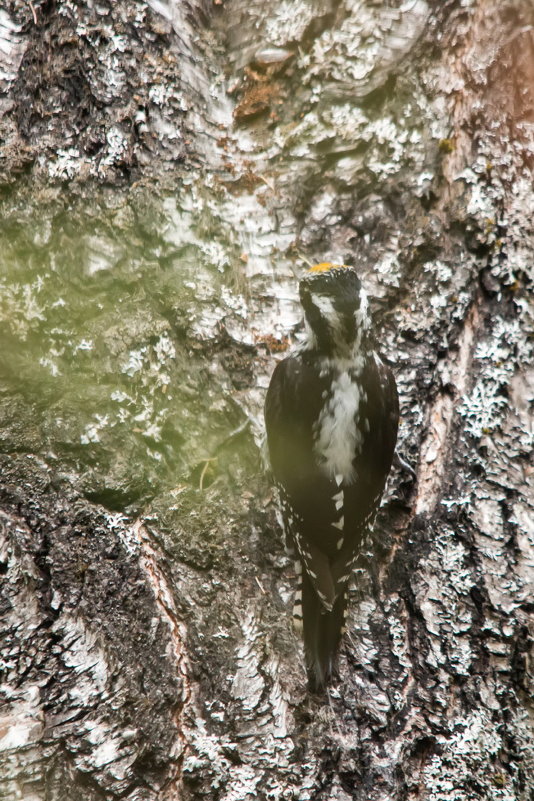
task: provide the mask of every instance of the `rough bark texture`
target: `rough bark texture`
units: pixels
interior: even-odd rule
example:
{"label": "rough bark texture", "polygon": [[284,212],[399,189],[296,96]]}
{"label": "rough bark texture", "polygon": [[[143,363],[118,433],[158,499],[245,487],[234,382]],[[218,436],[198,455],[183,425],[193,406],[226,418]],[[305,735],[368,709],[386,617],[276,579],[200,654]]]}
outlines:
{"label": "rough bark texture", "polygon": [[[144,3],[7,1],[0,13],[2,171],[8,183],[24,168],[33,182],[71,178],[74,189],[88,193],[87,178],[118,184],[166,172],[197,209],[215,259],[220,247],[236,269],[224,303],[224,327],[205,325],[188,334],[187,346],[213,365],[213,378],[232,393],[243,415],[228,441],[246,434],[246,419],[259,440],[262,395],[277,354],[298,331],[294,273],[305,258],[353,261],[371,294],[384,351],[395,364],[401,400],[400,450],[417,468],[417,482],[394,470],[374,535],[374,551],[356,575],[337,678],[326,700],[307,694],[300,644],[290,628],[292,565],[284,553],[269,485],[258,466],[207,486],[207,463],[191,470],[188,486],[162,491],[126,514],[91,503],[79,477],[66,477],[41,448],[16,443],[2,459],[0,533],[2,640],[0,644],[0,797],[13,801],[83,799],[370,799],[374,801],[529,801],[534,797],[533,684],[532,674],[534,534],[531,412],[534,396],[532,285],[534,122],[534,14],[530,2],[486,0],[437,3],[309,0],[305,2]],[[176,159],[184,161],[187,180],[174,171]]]}

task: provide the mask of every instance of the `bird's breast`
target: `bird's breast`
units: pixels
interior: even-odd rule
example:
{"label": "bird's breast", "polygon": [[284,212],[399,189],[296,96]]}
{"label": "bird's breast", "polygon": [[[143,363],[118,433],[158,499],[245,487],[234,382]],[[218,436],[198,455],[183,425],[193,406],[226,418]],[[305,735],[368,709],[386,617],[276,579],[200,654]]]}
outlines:
{"label": "bird's breast", "polygon": [[364,400],[362,388],[351,370],[343,370],[333,374],[327,390],[323,393],[324,401],[317,421],[314,427],[314,453],[320,467],[329,478],[335,479],[338,485],[342,482],[346,484],[353,483],[356,477],[353,462],[361,447],[363,438],[360,423],[360,406]]}

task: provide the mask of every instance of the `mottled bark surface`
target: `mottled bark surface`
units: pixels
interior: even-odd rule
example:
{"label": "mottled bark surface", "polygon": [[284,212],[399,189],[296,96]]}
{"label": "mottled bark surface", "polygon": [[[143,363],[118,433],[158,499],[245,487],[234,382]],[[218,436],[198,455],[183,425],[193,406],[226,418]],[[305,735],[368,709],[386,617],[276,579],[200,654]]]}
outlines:
{"label": "mottled bark surface", "polygon": [[[209,365],[200,378],[199,422],[211,403],[232,406],[231,424],[210,440],[210,459],[193,451],[175,484],[140,478],[135,493],[128,493],[128,469],[116,469],[120,443],[102,445],[114,476],[41,433],[38,414],[2,390],[3,453],[0,485],[0,797],[8,799],[372,799],[372,801],[530,801],[534,796],[532,622],[534,577],[533,402],[534,12],[527,1],[267,3],[231,0],[213,6],[181,3],[8,2],[0,11],[1,168],[7,186],[21,169],[27,171],[26,200],[49,182],[70,179],[73,192],[91,194],[96,180],[115,186],[157,178],[162,197],[153,251],[166,259],[192,216],[198,248],[224,272],[224,293],[204,297],[200,311],[179,313],[162,291],[161,320],[147,322],[146,341],[174,342],[173,360]],[[373,556],[363,559],[354,582],[338,676],[326,700],[307,694],[300,643],[291,630],[292,561],[285,555],[269,484],[261,472],[261,406],[267,379],[289,339],[299,336],[294,274],[304,261],[341,260],[355,263],[372,298],[383,350],[395,366],[401,401],[400,452],[416,467],[417,482],[394,469],[374,534]],[[46,190],[63,203],[63,187]]]}

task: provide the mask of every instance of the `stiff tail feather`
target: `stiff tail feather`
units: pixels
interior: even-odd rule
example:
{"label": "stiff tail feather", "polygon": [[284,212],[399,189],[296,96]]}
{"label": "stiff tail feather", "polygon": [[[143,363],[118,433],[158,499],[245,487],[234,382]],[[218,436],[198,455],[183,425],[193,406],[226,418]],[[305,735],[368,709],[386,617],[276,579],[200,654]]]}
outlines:
{"label": "stiff tail feather", "polygon": [[309,686],[312,692],[322,692],[330,680],[345,621],[346,593],[342,592],[335,602],[331,611],[326,610],[319,598],[306,572],[302,572],[302,600],[303,634],[305,655]]}

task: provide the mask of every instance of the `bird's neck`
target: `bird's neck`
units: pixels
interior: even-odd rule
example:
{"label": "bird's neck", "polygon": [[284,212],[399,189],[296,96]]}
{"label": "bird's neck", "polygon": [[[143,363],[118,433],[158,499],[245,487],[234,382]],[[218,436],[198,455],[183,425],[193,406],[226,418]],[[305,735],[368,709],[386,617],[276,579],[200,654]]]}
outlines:
{"label": "bird's neck", "polygon": [[320,336],[306,323],[306,338],[299,352],[311,354],[315,358],[319,358],[325,367],[341,371],[351,369],[356,365],[361,364],[365,361],[368,349],[367,334],[365,327],[358,327],[350,342],[341,337],[337,338]]}

